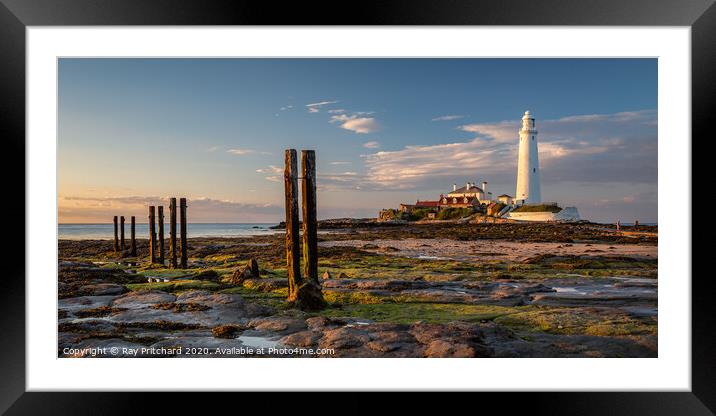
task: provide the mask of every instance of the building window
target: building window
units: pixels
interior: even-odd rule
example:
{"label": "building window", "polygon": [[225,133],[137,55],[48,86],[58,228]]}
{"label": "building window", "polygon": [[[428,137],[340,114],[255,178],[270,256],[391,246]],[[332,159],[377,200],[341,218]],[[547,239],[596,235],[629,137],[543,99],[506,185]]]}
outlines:
{"label": "building window", "polygon": [[532,140],[534,141],[534,136],[532,136]]}
{"label": "building window", "polygon": [[536,168],[533,168],[533,173],[535,173],[536,172]]}

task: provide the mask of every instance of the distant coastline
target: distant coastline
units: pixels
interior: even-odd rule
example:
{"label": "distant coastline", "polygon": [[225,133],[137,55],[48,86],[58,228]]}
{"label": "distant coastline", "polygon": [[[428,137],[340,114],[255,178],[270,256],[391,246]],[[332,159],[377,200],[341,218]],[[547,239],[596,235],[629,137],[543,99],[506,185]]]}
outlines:
{"label": "distant coastline", "polygon": [[[275,233],[276,231],[269,228],[277,223],[187,223],[187,237],[237,237],[263,235]],[[109,240],[113,239],[113,224],[110,222],[106,223],[80,224],[58,224],[58,239],[65,240]],[[136,223],[136,230],[137,238],[146,238],[149,232],[147,223]],[[125,236],[129,239],[130,229],[129,223],[125,223]],[[166,224],[165,229],[169,229],[168,224]]]}
{"label": "distant coastline", "polygon": [[[283,231],[282,222],[272,223],[189,223],[187,228],[188,238],[225,237],[245,237],[267,235]],[[60,223],[58,227],[58,239],[63,240],[113,240],[113,223]],[[348,219],[319,220],[319,228],[330,229],[345,226]],[[146,238],[149,232],[147,223],[136,223],[136,230],[137,238]],[[353,226],[358,226],[364,221],[375,221],[372,219],[350,219],[357,222]],[[129,223],[125,223],[125,235],[128,239],[130,232]],[[641,225],[648,226],[655,226],[659,224],[642,222]],[[635,223],[621,222],[621,226],[631,226]],[[332,228],[331,222],[340,221]],[[164,230],[168,230],[167,223]],[[606,225],[610,223],[602,223]]]}

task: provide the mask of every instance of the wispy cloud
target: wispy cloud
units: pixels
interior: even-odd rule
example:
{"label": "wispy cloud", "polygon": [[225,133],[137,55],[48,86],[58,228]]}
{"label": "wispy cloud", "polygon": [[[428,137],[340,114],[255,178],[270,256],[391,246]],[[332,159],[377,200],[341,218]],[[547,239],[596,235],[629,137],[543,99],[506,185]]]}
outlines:
{"label": "wispy cloud", "polygon": [[346,165],[351,164],[351,162],[345,161],[333,161],[328,163],[331,165]]}
{"label": "wispy cloud", "polygon": [[[656,182],[656,154],[657,114],[655,109],[611,114],[602,114],[571,116],[553,120],[538,120],[540,159],[544,181],[553,183],[562,181],[589,182]],[[468,141],[424,146],[408,146],[396,151],[382,151],[366,156],[367,180],[377,185],[406,189],[418,189],[439,182],[450,183],[454,180],[464,180],[467,171],[469,176],[513,178],[516,170],[519,119],[490,123],[471,124],[460,126],[460,130],[474,134],[474,138]]]}
{"label": "wispy cloud", "polygon": [[459,115],[446,115],[442,116],[436,117],[430,120],[434,122],[439,121],[448,121],[460,119],[464,117],[465,116]]}
{"label": "wispy cloud", "polygon": [[370,141],[363,144],[363,147],[370,149],[375,149],[380,147],[380,146],[379,142],[375,141]]}
{"label": "wispy cloud", "polygon": [[291,105],[287,105],[285,106],[280,108],[280,111],[285,111],[293,108],[295,106]]}
{"label": "wispy cloud", "polygon": [[206,152],[213,152],[217,150],[218,150],[218,146],[211,146],[206,149]]}
{"label": "wispy cloud", "polygon": [[236,155],[246,155],[250,154],[255,153],[255,151],[251,149],[235,148],[227,150],[228,153]]}
{"label": "wispy cloud", "polygon": [[269,167],[256,169],[256,173],[267,174],[270,176],[265,176],[265,179],[272,182],[282,182],[282,174],[284,170],[283,168],[273,165],[267,166]]}
{"label": "wispy cloud", "polygon": [[270,152],[262,151],[258,151],[253,149],[241,148],[233,148],[227,150],[227,153],[240,156],[254,154],[267,155],[271,154]]}
{"label": "wispy cloud", "polygon": [[322,102],[318,102],[306,104],[307,110],[311,113],[316,113],[320,112],[321,107],[322,107],[326,105],[335,104],[339,102],[340,101],[320,101]]}

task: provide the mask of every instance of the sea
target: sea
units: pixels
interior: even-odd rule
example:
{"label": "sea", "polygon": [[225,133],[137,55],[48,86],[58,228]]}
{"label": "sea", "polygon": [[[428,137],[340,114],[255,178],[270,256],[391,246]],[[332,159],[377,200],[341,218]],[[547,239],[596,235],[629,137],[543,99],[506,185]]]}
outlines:
{"label": "sea", "polygon": [[[187,234],[188,238],[197,237],[238,237],[272,234],[283,231],[269,228],[278,224],[274,223],[187,223]],[[110,240],[114,238],[113,223],[104,223],[100,224],[58,224],[58,239],[73,240],[84,240],[88,239],[101,240]],[[137,238],[148,238],[148,223],[136,223],[135,230]],[[125,222],[125,238],[130,239],[130,223]],[[169,224],[164,224],[165,237],[169,238]],[[177,223],[177,239],[179,232],[179,227]]]}

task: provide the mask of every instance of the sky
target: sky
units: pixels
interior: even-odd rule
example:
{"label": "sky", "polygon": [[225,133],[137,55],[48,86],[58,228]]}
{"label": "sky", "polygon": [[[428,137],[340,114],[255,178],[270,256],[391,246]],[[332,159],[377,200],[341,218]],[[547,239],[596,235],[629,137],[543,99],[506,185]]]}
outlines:
{"label": "sky", "polygon": [[288,148],[316,150],[318,218],[375,217],[380,209],[421,200],[434,200],[457,184],[486,182],[492,195],[515,194],[518,135],[522,115],[528,109],[537,121],[543,199],[578,208],[582,218],[600,222],[657,222],[657,59],[648,59],[242,59],[91,59],[63,58],[59,60],[58,211],[59,223],[104,223],[115,215],[136,216],[139,222],[145,221],[148,205],[168,205],[167,197],[187,197],[189,222],[276,222],[283,219],[283,151]]}

